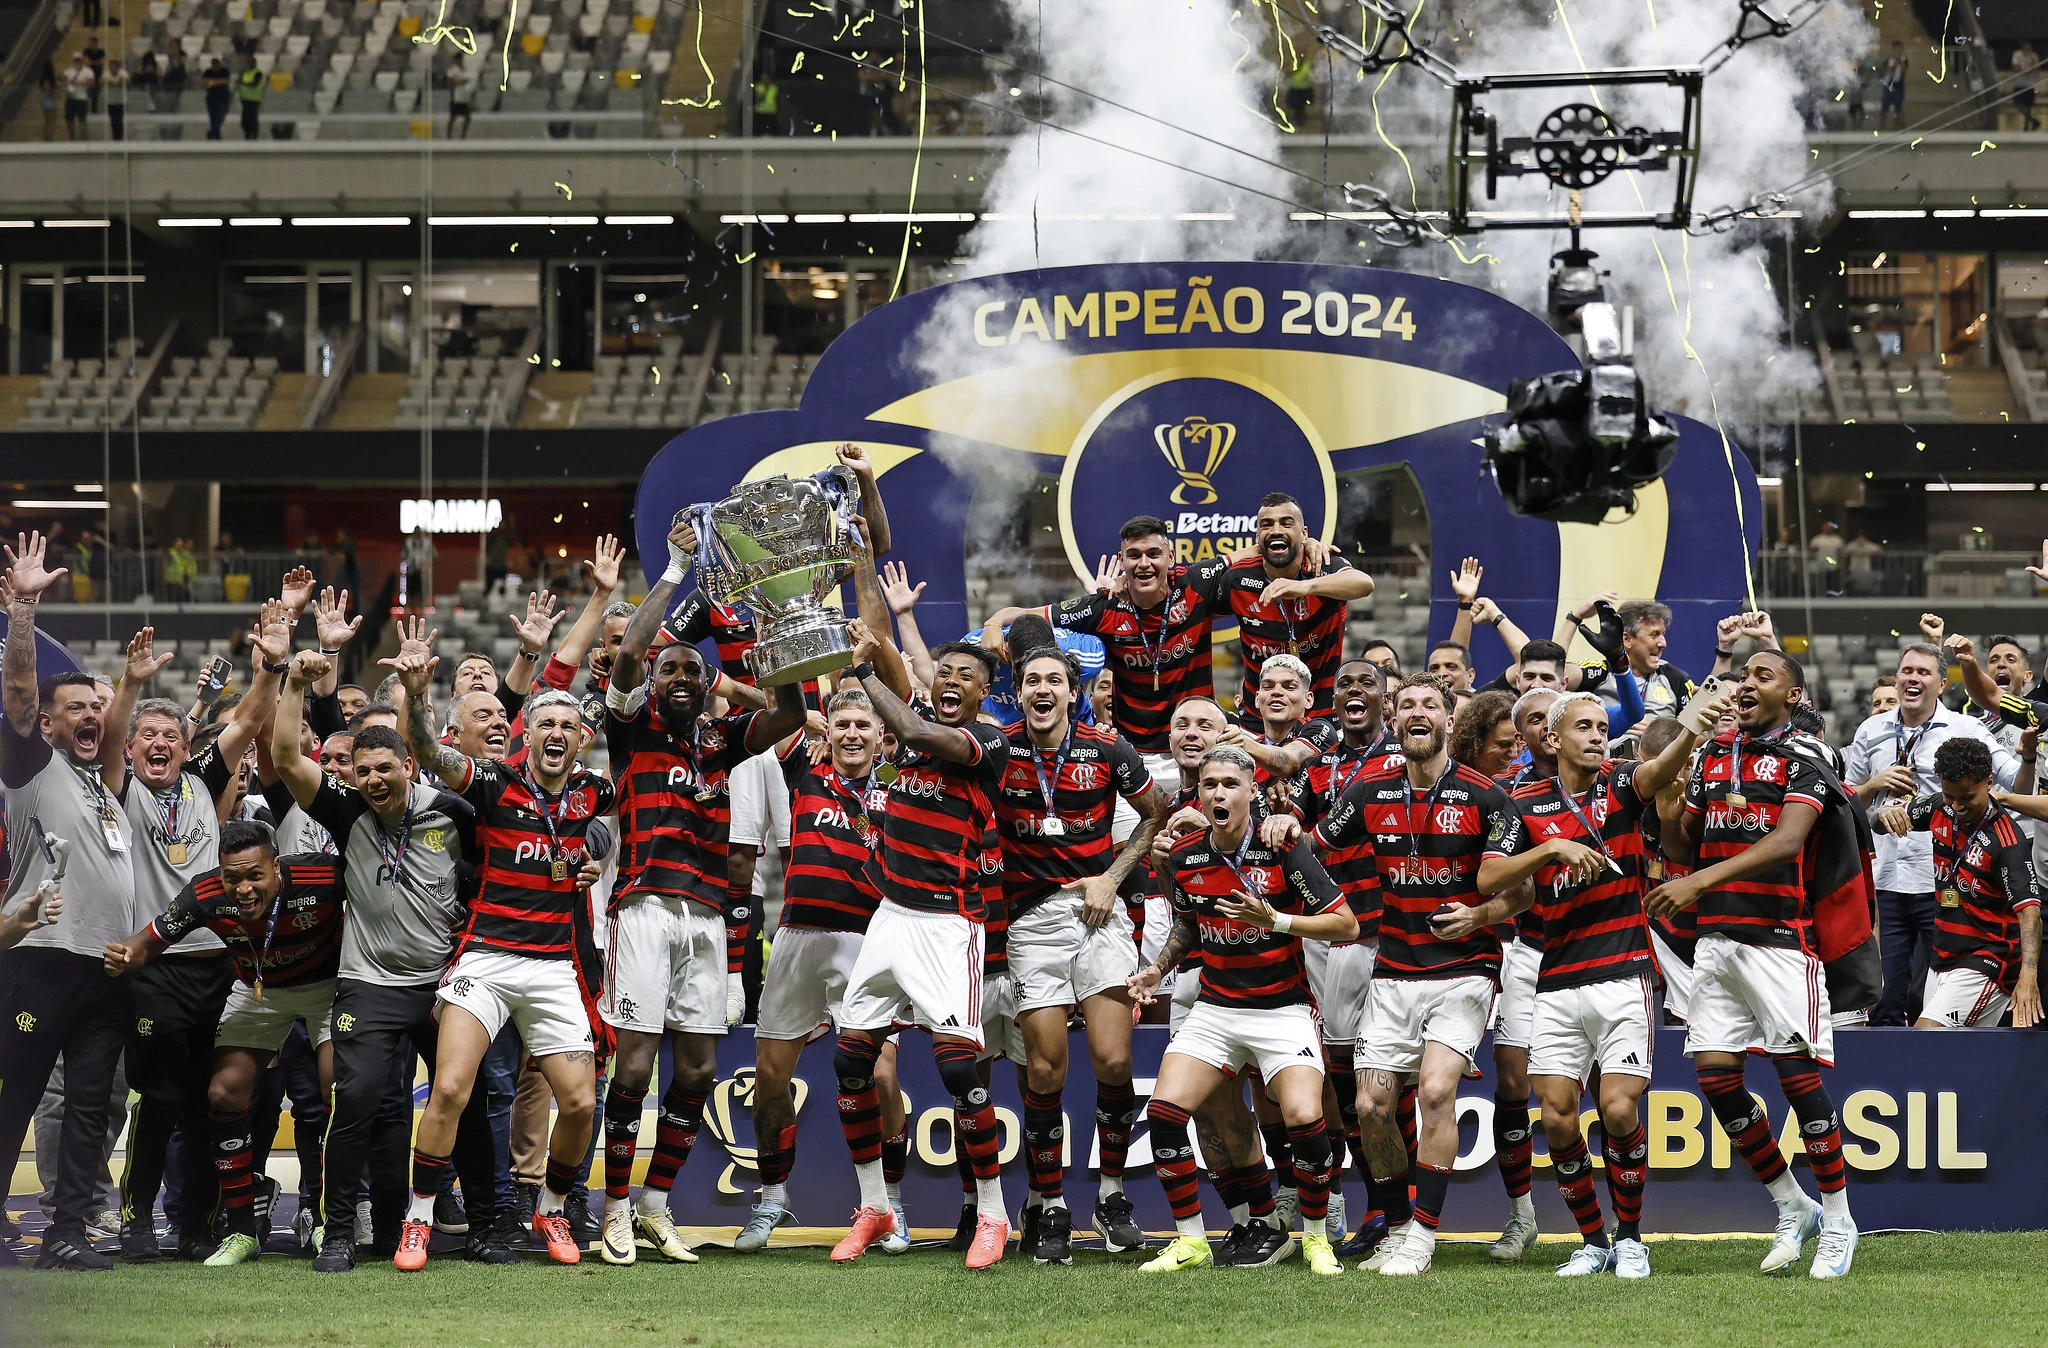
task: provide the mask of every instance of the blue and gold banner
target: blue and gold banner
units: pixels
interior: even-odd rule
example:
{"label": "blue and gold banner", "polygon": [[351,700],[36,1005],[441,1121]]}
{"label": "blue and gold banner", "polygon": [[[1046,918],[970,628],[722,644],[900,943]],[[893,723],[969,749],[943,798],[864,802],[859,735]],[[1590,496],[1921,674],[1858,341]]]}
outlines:
{"label": "blue and gold banner", "polygon": [[[2043,1226],[2048,1181],[2048,1035],[2012,1030],[1862,1029],[1837,1032],[1837,1067],[1823,1074],[1842,1118],[1851,1205],[1862,1229],[2034,1229]],[[1646,1234],[1768,1233],[1776,1211],[1709,1111],[1683,1050],[1684,1030],[1665,1029],[1656,1038],[1651,1088],[1643,1101],[1652,1168],[1642,1222]],[[753,1037],[743,1026],[720,1044],[719,1076],[700,1140],[676,1187],[678,1221],[695,1226],[741,1225],[759,1182],[751,1120]],[[842,1226],[859,1198],[834,1106],[830,1039],[807,1050],[795,1082],[799,1143],[789,1199],[801,1225]],[[910,1122],[911,1162],[903,1188],[913,1227],[951,1227],[962,1196],[954,1165],[950,1099],[938,1078],[925,1034],[900,1035],[899,1068]],[[1497,1235],[1507,1206],[1493,1156],[1491,1080],[1465,1081],[1459,1099],[1461,1145],[1443,1230]],[[1163,1026],[1137,1027],[1132,1054],[1141,1113],[1128,1164],[1127,1189],[1147,1230],[1170,1230],[1171,1216],[1154,1175],[1142,1110],[1169,1037]],[[1094,1087],[1085,1037],[1075,1034],[1063,1102],[1067,1120],[1069,1205],[1085,1212],[1095,1196]],[[998,1060],[992,1084],[1002,1128],[1003,1183],[1013,1212],[1025,1200],[1026,1170],[1019,1159],[1021,1106],[1014,1068]],[[1766,1062],[1757,1061],[1749,1079],[1803,1185],[1812,1193],[1797,1129]],[[1576,1228],[1556,1190],[1539,1124],[1534,1195],[1543,1231],[1568,1234]],[[1205,1183],[1205,1214],[1211,1228],[1227,1227],[1225,1215]],[[1364,1190],[1354,1173],[1345,1178],[1352,1213],[1363,1212]],[[1589,1100],[1581,1125],[1594,1135],[1598,1122]]]}
{"label": "blue and gold banner", "polygon": [[[930,288],[881,307],[848,329],[820,358],[798,409],[727,417],[686,431],[651,460],[640,485],[636,528],[641,557],[659,562],[668,520],[681,505],[723,497],[737,480],[822,468],[842,440],[865,444],[883,474],[901,560],[929,587],[919,609],[929,639],[954,636],[968,624],[964,566],[968,504],[984,469],[1008,491],[1034,475],[1057,495],[1060,541],[1081,592],[1126,518],[1153,513],[1172,524],[1181,559],[1192,561],[1246,545],[1261,495],[1279,489],[1296,496],[1321,538],[1336,531],[1339,479],[1406,468],[1420,484],[1438,573],[1473,554],[1487,565],[1487,592],[1531,635],[1548,635],[1559,611],[1602,589],[1665,600],[1676,612],[1669,658],[1696,671],[1711,663],[1714,621],[1743,599],[1760,529],[1758,492],[1749,462],[1711,428],[1685,419],[1677,457],[1667,477],[1640,492],[1636,514],[1594,527],[1514,517],[1480,470],[1482,421],[1503,409],[1510,380],[1576,366],[1571,348],[1540,319],[1495,294],[1453,282],[1377,269],[1281,263],[1119,264],[1018,273]],[[1433,603],[1431,635],[1446,635],[1456,614],[1447,592]]]}

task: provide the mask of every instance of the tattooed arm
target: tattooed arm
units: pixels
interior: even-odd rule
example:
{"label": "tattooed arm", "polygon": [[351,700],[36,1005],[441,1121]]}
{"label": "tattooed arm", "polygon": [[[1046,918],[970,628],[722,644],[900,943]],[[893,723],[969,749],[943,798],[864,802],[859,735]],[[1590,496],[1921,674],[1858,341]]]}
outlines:
{"label": "tattooed arm", "polygon": [[430,701],[432,677],[440,659],[436,657],[408,653],[395,660],[381,662],[395,669],[407,696],[405,734],[414,759],[456,793],[466,790],[473,779],[475,764],[469,757],[453,747],[440,742],[434,730],[433,712]]}

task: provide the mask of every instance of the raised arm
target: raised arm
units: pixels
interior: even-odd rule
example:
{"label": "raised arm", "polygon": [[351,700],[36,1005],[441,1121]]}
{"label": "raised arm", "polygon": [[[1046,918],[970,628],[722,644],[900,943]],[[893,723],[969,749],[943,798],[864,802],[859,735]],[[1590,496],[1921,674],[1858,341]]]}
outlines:
{"label": "raised arm", "polygon": [[1517,626],[1493,600],[1482,596],[1475,600],[1472,613],[1475,623],[1492,626],[1508,651],[1510,663],[1518,663],[1523,649],[1528,643],[1529,639],[1524,631]]}
{"label": "raised arm", "polygon": [[[891,612],[876,571],[873,550],[863,547],[856,550],[851,568],[856,597],[858,617],[871,630],[886,634],[890,629]],[[875,671],[899,698],[908,699],[912,692],[910,670],[901,652],[891,643],[884,643]]]}
{"label": "raised arm", "polygon": [[5,549],[9,563],[8,630],[4,656],[0,658],[0,695],[8,723],[18,736],[28,737],[37,733],[39,704],[35,626],[37,606],[43,594],[67,575],[67,568],[45,569],[47,542],[38,531],[18,536],[15,547]]}
{"label": "raised arm", "polygon": [[1569,650],[1574,639],[1578,634],[1578,624],[1594,616],[1597,604],[1603,600],[1613,604],[1619,601],[1619,593],[1614,591],[1607,591],[1590,597],[1557,619],[1554,629],[1552,639]]}
{"label": "raised arm", "polygon": [[396,670],[407,700],[405,733],[413,758],[458,794],[467,789],[473,777],[475,764],[469,757],[450,745],[441,744],[435,732],[430,700],[432,680],[440,658],[409,651],[396,659],[388,659],[380,663]]}
{"label": "raised arm", "polygon": [[629,621],[609,673],[611,691],[624,696],[645,680],[645,656],[677,590],[687,575],[695,542],[695,530],[685,521],[676,523],[667,536],[669,559],[667,568],[650,589]]}
{"label": "raised arm", "polygon": [[884,564],[881,580],[885,600],[895,620],[897,637],[913,678],[920,685],[929,688],[935,675],[935,665],[914,616],[914,607],[926,586],[926,582],[910,583],[904,566],[897,561]]}
{"label": "raised arm", "polygon": [[171,660],[171,655],[155,656],[153,649],[153,627],[144,627],[133,636],[128,644],[123,671],[116,687],[115,696],[103,723],[100,761],[102,784],[117,797],[124,789],[128,767],[125,749],[134,710],[150,680]]}
{"label": "raised arm", "polygon": [[557,600],[549,590],[543,589],[529,594],[524,615],[511,614],[519,647],[515,660],[500,682],[499,699],[508,716],[515,716],[531,691],[537,667],[558,622],[565,612],[557,608]]}
{"label": "raised arm", "polygon": [[[216,741],[222,758],[230,764],[239,764],[246,750],[275,711],[280,668],[284,667],[290,654],[291,632],[284,602],[268,601],[263,607],[251,635],[256,661],[251,687],[237,706],[229,723]],[[296,721],[291,730],[296,738]]]}
{"label": "raised arm", "polygon": [[803,729],[808,714],[800,684],[789,683],[773,687],[773,704],[770,709],[755,716],[748,728],[745,747],[751,755],[769,751],[782,739]]}
{"label": "raised arm", "polygon": [[1451,590],[1458,603],[1458,611],[1449,639],[1470,649],[1475,620],[1474,607],[1484,569],[1476,557],[1465,557],[1460,568],[1449,573]]}
{"label": "raised arm", "polygon": [[351,597],[348,590],[341,590],[338,595],[331,586],[322,591],[315,604],[316,638],[321,652],[328,657],[328,673],[311,688],[312,696],[332,696],[338,687],[342,653],[356,634],[362,622],[361,614],[351,620],[347,615]]}
{"label": "raised arm", "polygon": [[[573,668],[580,668],[600,633],[604,613],[617,589],[624,549],[612,535],[605,535],[596,540],[592,559],[585,564],[591,573],[594,588],[582,611],[555,651],[554,659]],[[667,612],[664,605],[655,605],[657,622]],[[649,602],[643,602],[640,612],[651,606]],[[532,684],[529,671],[527,685]]]}
{"label": "raised arm", "polygon": [[1693,749],[1708,733],[1732,704],[1732,694],[1721,694],[1704,703],[1693,717],[1680,715],[1681,733],[1654,758],[1637,767],[1632,780],[1637,797],[1646,802],[1652,800],[1686,771]]}
{"label": "raised arm", "polygon": [[874,464],[864,447],[849,442],[839,446],[835,452],[839,462],[852,470],[858,479],[860,492],[860,512],[868,531],[867,538],[872,556],[879,558],[891,551],[892,539],[890,527],[880,493]]}
{"label": "raised arm", "polygon": [[855,618],[848,626],[855,643],[856,666],[870,665],[860,681],[883,722],[904,749],[963,764],[977,763],[983,750],[976,739],[963,730],[931,722],[913,712],[872,669],[887,641]]}
{"label": "raised arm", "polygon": [[1976,658],[1974,643],[1965,635],[1957,633],[1946,636],[1945,644],[1950,655],[1961,670],[1962,682],[1971,702],[1982,710],[1993,710],[1999,707],[2003,694]]}
{"label": "raised arm", "polygon": [[300,651],[293,658],[279,699],[270,737],[270,756],[274,770],[302,809],[310,806],[321,785],[322,774],[318,765],[304,754],[300,730],[307,688],[331,672],[331,661],[321,652]]}

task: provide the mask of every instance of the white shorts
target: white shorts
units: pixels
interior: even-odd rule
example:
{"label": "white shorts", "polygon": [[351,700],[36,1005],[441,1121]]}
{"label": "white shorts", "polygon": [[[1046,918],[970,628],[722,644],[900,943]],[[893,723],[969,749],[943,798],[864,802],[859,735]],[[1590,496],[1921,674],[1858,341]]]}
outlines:
{"label": "white shorts", "polygon": [[1009,968],[1019,1014],[1048,1007],[1074,1007],[1089,996],[1124,987],[1139,966],[1131,918],[1119,897],[1110,920],[1100,928],[1088,929],[1081,920],[1082,898],[1079,888],[1063,888],[1011,923],[1008,929]]}
{"label": "white shorts", "polygon": [[1281,1071],[1294,1067],[1307,1067],[1322,1076],[1324,1068],[1314,1014],[1308,1006],[1273,1008],[1232,1008],[1204,1001],[1197,1003],[1173,1033],[1165,1053],[1186,1055],[1235,1076],[1245,1065],[1256,1067],[1265,1081],[1272,1083]]}
{"label": "white shorts", "polygon": [[760,1039],[810,1041],[838,1026],[845,993],[863,941],[862,933],[814,928],[782,926],[770,949],[759,1000],[755,1038]]}
{"label": "white shorts", "polygon": [[1494,1030],[1496,1047],[1505,1046],[1528,1050],[1532,1043],[1536,988],[1543,951],[1530,947],[1517,938],[1504,942],[1500,992],[1497,1004]]}
{"label": "white shorts", "polygon": [[540,959],[481,945],[464,951],[445,974],[437,993],[438,1000],[463,1009],[476,1018],[493,1039],[508,1019],[516,1026],[526,1053],[534,1058],[594,1049],[592,1032],[572,961],[564,959]]}
{"label": "white shorts", "polygon": [[1663,983],[1666,1009],[1680,1020],[1689,1021],[1691,1003],[1695,978],[1691,963],[1681,958],[1666,941],[1653,923],[1649,928],[1652,951]]}
{"label": "white shorts", "polygon": [[1354,1071],[1381,1070],[1405,1076],[1420,1071],[1425,1042],[1438,1042],[1458,1052],[1471,1070],[1476,1049],[1492,1017],[1497,992],[1490,978],[1473,975],[1448,980],[1374,979],[1367,1010],[1354,1054]]}
{"label": "white shorts", "polygon": [[1584,1084],[1596,1062],[1605,1075],[1651,1076],[1652,1033],[1651,1028],[1652,991],[1649,975],[1643,974],[1539,993],[1536,997],[1528,1074],[1564,1077]]}
{"label": "white shorts", "polygon": [[607,924],[605,988],[598,1007],[605,1022],[616,1028],[655,1035],[667,1030],[721,1036],[726,1033],[727,952],[724,916],[706,906],[676,895],[643,894],[627,898],[611,916]]}
{"label": "white shorts", "polygon": [[1775,1055],[1809,1055],[1824,1066],[1833,1066],[1832,1025],[1823,966],[1815,955],[1795,949],[1746,945],[1718,932],[1701,936],[1696,947],[1686,1053],[1759,1051]]}
{"label": "white shorts", "polygon": [[923,912],[883,899],[871,921],[849,981],[840,1021],[843,1029],[884,1030],[894,1026],[918,1025],[934,1033],[958,1037],[980,1046],[983,1041],[982,1017],[984,926],[958,914]]}
{"label": "white shorts", "polygon": [[1377,941],[1337,946],[1307,939],[1301,943],[1305,969],[1321,1025],[1322,1040],[1327,1043],[1350,1043],[1357,1040],[1370,995],[1377,952]]}
{"label": "white shorts", "polygon": [[1198,966],[1176,972],[1171,994],[1169,1013],[1170,1032],[1177,1033],[1198,1001],[1202,970]]}
{"label": "white shorts", "polygon": [[330,978],[307,984],[287,987],[266,984],[262,1001],[256,999],[251,988],[237,980],[226,999],[214,1042],[218,1048],[245,1048],[267,1055],[281,1049],[295,1021],[304,1019],[310,1041],[316,1049],[330,1039],[335,980]]}
{"label": "white shorts", "polygon": [[1929,971],[1920,1017],[1952,1027],[1996,1026],[2011,1007],[2011,998],[1990,975],[1973,968],[1962,967]]}
{"label": "white shorts", "polygon": [[1005,1057],[1016,1063],[1026,1062],[1026,1051],[1020,1027],[1017,1023],[1016,995],[1011,975],[1006,972],[984,980],[982,1000],[983,1045],[977,1059],[984,1060]]}

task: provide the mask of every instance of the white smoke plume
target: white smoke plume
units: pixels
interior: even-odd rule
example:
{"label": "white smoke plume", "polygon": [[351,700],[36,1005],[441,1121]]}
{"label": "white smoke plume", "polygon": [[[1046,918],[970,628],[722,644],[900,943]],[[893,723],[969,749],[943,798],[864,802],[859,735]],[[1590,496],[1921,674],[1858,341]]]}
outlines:
{"label": "white smoke plume", "polygon": [[[1780,289],[1786,225],[1775,223],[1698,236],[1652,229],[1587,230],[1583,239],[1609,274],[1609,298],[1636,310],[1636,362],[1660,407],[1746,426],[1772,404],[1819,381],[1812,359],[1787,342],[1785,296]],[[1788,39],[1754,41],[1706,78],[1702,98],[1704,130],[1694,202],[1697,211],[1747,203],[1753,194],[1794,183],[1810,171],[1803,113],[1832,101],[1875,38],[1859,6],[1837,0]],[[1738,0],[1502,0],[1438,7],[1433,23],[1425,0],[1421,36],[1465,73],[1698,64],[1737,29]],[[1464,244],[1467,256],[1483,252],[1496,261],[1466,266],[1441,245],[1378,255],[1376,261],[1488,287],[1542,314],[1550,255],[1569,244],[1563,230],[1490,233]],[[1644,87],[1590,90],[1583,86],[1485,95],[1481,103],[1500,119],[1501,135],[1531,134],[1546,112],[1565,103],[1597,102],[1622,125],[1676,130],[1680,100],[1673,91]],[[1422,205],[1432,204],[1436,147],[1447,143],[1449,96],[1418,71],[1400,70],[1378,93],[1380,117],[1417,137],[1402,146],[1416,164]],[[1671,174],[1616,175],[1584,194],[1586,212],[1661,210],[1672,200]],[[1535,175],[1503,180],[1494,202],[1476,201],[1477,209],[1565,211],[1567,193]],[[1371,130],[1373,76],[1361,81],[1340,72],[1337,82],[1338,126]],[[1810,226],[1833,207],[1826,184],[1788,203]],[[1407,205],[1408,177],[1397,165],[1374,183]],[[1797,322],[1805,322],[1803,296],[1792,305]],[[1795,241],[1794,262],[1811,237]]]}

